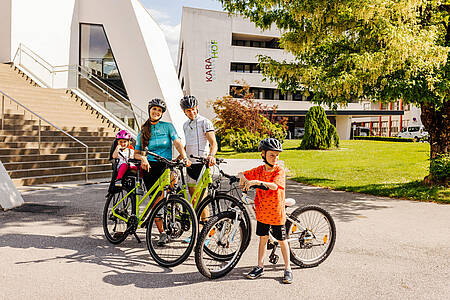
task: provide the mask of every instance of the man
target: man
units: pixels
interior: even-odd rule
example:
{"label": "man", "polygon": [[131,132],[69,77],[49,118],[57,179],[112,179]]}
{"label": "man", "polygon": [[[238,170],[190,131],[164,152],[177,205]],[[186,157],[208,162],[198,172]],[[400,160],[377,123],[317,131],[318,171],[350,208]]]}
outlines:
{"label": "man", "polygon": [[[210,166],[216,165],[215,156],[218,148],[215,134],[214,127],[211,121],[198,114],[198,100],[193,96],[184,96],[180,102],[180,106],[189,120],[184,123],[183,127],[186,140],[186,144],[185,148],[188,159],[192,160],[191,155],[198,157],[206,157]],[[193,163],[187,170],[188,177],[187,180],[190,195],[192,195],[195,189],[195,186],[203,167],[201,163]]]}

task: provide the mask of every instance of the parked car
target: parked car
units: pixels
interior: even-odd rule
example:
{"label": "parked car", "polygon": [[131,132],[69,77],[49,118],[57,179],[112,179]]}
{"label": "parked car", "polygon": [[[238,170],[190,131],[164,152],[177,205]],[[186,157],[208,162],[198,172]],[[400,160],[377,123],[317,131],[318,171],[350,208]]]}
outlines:
{"label": "parked car", "polygon": [[427,139],[429,134],[428,133],[425,129],[423,125],[412,125],[414,126],[403,127],[401,131],[398,135],[398,137],[405,138],[413,138],[416,142],[421,140],[425,140]]}

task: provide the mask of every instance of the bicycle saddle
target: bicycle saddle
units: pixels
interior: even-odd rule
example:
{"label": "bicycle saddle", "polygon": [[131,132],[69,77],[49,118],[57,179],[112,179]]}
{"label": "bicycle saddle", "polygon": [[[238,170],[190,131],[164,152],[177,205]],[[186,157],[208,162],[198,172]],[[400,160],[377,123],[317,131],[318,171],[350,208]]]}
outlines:
{"label": "bicycle saddle", "polygon": [[286,198],[285,201],[285,207],[289,207],[295,205],[296,201],[295,199],[291,198]]}

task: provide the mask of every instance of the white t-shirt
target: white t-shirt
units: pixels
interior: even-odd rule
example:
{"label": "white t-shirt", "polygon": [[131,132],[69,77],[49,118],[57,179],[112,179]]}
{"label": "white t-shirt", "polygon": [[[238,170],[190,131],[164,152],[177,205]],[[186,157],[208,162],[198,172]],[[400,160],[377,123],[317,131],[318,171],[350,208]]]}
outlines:
{"label": "white t-shirt", "polygon": [[189,159],[191,155],[202,157],[206,157],[209,153],[208,141],[206,137],[206,132],[214,131],[214,127],[211,121],[202,116],[198,115],[195,119],[186,121],[183,126],[184,131],[186,140],[186,153]]}
{"label": "white t-shirt", "polygon": [[124,163],[127,163],[130,158],[134,158],[134,150],[129,148],[124,148],[126,149],[119,149],[118,154],[119,163],[118,164],[119,166]]}

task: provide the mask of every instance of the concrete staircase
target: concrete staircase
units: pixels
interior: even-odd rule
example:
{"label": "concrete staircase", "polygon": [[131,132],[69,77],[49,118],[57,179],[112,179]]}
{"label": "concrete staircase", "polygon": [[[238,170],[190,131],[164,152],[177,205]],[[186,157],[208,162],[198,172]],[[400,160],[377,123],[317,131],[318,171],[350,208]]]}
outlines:
{"label": "concrete staircase", "polygon": [[[0,158],[16,186],[81,180],[85,180],[86,162],[85,147],[42,120],[40,131],[41,141],[39,150],[39,120],[31,114],[4,97],[4,107],[3,130],[0,126]],[[101,178],[111,178],[111,165],[108,160],[110,147],[117,129],[106,119],[93,109],[80,98],[68,90],[39,88],[28,76],[7,64],[0,64],[0,90],[41,116],[86,144],[89,148],[88,155],[88,179]],[[0,93],[0,110],[2,105],[2,97]]]}

